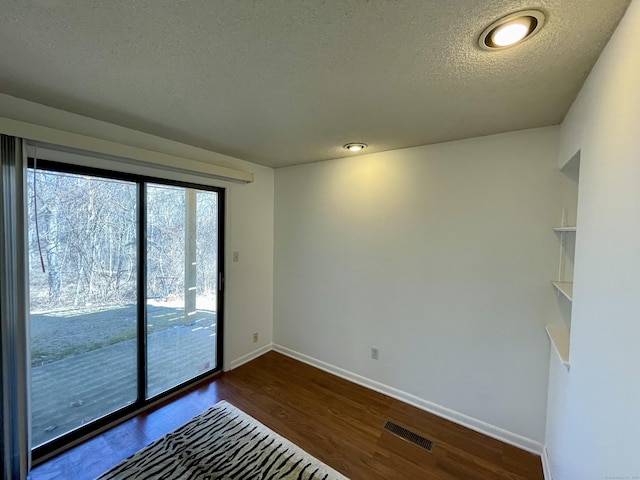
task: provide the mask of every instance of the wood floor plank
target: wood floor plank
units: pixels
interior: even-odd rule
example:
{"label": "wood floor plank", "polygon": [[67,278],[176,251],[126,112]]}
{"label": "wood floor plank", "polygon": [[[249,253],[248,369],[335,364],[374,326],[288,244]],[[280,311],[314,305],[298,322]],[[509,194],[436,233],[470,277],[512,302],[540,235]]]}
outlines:
{"label": "wood floor plank", "polygon": [[[155,411],[142,414],[36,468],[30,480],[63,478],[85,479],[77,473],[89,469],[93,475],[97,466],[92,464],[90,469],[83,468],[82,464],[91,446],[106,442],[115,464],[132,451],[138,449],[223,399],[228,401],[321,460],[352,479],[381,480],[404,479],[453,480],[543,480],[543,474],[539,457],[473,431],[275,352],[270,352],[257,359],[194,389],[172,402],[162,406]],[[384,430],[385,422],[390,419],[434,441],[436,446],[431,453]]]}

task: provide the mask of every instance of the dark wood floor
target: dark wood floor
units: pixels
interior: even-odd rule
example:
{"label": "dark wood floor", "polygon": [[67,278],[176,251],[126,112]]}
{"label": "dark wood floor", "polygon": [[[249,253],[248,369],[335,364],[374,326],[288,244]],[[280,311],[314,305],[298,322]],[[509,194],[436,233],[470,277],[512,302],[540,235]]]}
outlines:
{"label": "dark wood floor", "polygon": [[[34,480],[72,479],[77,480],[92,479],[144,446],[179,426],[220,400],[225,399],[351,479],[507,480],[543,480],[543,473],[539,457],[492,439],[383,395],[359,386],[274,352],[269,353],[214,380],[151,412],[140,415],[35,468],[30,478]],[[436,442],[431,454],[387,432],[383,427],[388,418]]]}

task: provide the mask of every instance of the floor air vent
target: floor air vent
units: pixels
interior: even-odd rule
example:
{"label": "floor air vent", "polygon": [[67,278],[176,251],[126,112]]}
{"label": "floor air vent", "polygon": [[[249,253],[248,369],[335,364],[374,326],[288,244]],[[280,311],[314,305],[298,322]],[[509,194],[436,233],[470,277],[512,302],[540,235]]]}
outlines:
{"label": "floor air vent", "polygon": [[434,449],[434,443],[430,440],[407,429],[391,421],[387,421],[384,428],[388,431],[399,437],[408,441],[430,452]]}

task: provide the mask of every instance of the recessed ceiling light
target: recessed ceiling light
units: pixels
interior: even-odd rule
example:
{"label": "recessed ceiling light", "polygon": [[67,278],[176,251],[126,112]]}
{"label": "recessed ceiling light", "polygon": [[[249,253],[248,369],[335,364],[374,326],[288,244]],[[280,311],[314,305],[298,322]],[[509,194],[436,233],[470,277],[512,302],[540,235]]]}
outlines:
{"label": "recessed ceiling light", "polygon": [[532,36],[539,31],[543,24],[546,16],[540,10],[525,10],[504,17],[494,22],[483,31],[479,38],[479,46],[484,49],[489,50],[501,49],[515,45]]}
{"label": "recessed ceiling light", "polygon": [[363,143],[347,143],[342,147],[352,152],[357,152],[367,147],[367,144]]}

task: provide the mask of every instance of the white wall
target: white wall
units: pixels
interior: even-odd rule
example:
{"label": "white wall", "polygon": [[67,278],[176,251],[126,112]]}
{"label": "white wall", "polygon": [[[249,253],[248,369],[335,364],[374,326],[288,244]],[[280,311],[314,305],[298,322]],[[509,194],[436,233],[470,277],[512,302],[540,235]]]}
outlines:
{"label": "white wall", "polygon": [[[543,327],[557,308],[550,282],[557,273],[558,240],[551,228],[560,221],[556,187],[563,181],[557,171],[557,127],[545,128],[375,154],[276,170],[274,339],[276,348],[444,415],[532,450],[540,449],[544,434],[549,345]],[[372,360],[369,353],[372,345],[379,347],[380,360]]]}
{"label": "white wall", "polygon": [[[84,135],[125,145],[250,172],[254,173],[254,181],[248,184],[220,181],[214,183],[226,189],[227,212],[226,217],[226,255],[225,336],[224,369],[228,369],[252,356],[256,350],[268,348],[272,342],[273,322],[273,229],[274,173],[273,169],[175,142],[151,135],[0,94],[0,117],[3,117]],[[231,262],[231,251],[240,251],[240,263]],[[252,343],[252,331],[260,333],[260,341],[256,344]]]}
{"label": "white wall", "polygon": [[552,355],[550,380],[546,445],[554,480],[591,480],[640,478],[640,67],[640,2],[635,0],[605,49],[562,125],[560,161],[570,158],[576,150],[581,149],[580,181],[570,354],[571,369],[567,373]]}

